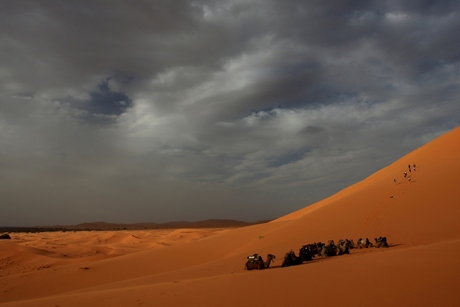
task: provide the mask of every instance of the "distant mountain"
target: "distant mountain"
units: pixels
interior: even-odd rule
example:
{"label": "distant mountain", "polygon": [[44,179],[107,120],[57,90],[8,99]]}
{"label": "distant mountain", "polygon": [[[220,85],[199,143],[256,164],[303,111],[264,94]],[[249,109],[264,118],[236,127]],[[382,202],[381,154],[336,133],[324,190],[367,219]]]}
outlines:
{"label": "distant mountain", "polygon": [[210,219],[206,220],[193,222],[185,221],[176,221],[161,223],[148,222],[144,223],[125,224],[100,222],[84,223],[76,225],[62,226],[58,226],[70,229],[166,229],[189,228],[217,228],[238,227],[242,227],[267,222],[269,221],[259,221],[253,223],[235,220],[217,219]]}
{"label": "distant mountain", "polygon": [[73,225],[36,226],[34,227],[0,227],[0,232],[6,233],[7,232],[33,232],[56,231],[71,231],[94,230],[121,230],[128,229],[126,230],[143,229],[171,229],[194,228],[222,228],[241,227],[258,224],[269,222],[268,220],[264,220],[251,223],[252,222],[247,222],[235,220],[219,219],[209,219],[207,220],[193,222],[185,221],[177,221],[161,223],[148,222],[144,223],[122,224],[124,223],[111,223],[99,221],[95,222],[89,222]]}

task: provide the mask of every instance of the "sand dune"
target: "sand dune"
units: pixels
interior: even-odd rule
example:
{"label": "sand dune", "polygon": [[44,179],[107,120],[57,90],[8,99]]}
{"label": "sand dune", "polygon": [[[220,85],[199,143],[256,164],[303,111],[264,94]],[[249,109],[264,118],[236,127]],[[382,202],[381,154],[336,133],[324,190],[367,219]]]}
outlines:
{"label": "sand dune", "polygon": [[[217,228],[195,229],[141,230],[23,234],[14,234],[12,240],[0,240],[0,306],[243,306],[332,305],[353,306],[458,306],[460,277],[460,208],[457,199],[460,176],[460,127],[405,156],[363,180],[322,201],[267,223],[231,229]],[[284,254],[292,249],[297,252],[302,245],[312,242],[367,237],[372,240],[380,236],[387,236],[390,248],[353,249],[349,255],[315,259],[301,265],[285,268],[280,267]],[[274,253],[278,258],[271,268],[259,271],[247,271],[243,269],[247,255]]]}

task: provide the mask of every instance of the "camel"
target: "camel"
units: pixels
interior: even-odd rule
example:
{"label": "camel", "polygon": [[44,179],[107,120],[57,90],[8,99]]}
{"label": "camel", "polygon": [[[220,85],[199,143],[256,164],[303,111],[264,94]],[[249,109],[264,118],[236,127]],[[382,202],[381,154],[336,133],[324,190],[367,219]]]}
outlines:
{"label": "camel", "polygon": [[386,237],[378,237],[380,238],[375,238],[376,246],[377,248],[384,247],[388,247],[388,245]]}
{"label": "camel", "polygon": [[313,255],[310,251],[307,245],[305,245],[301,247],[299,251],[299,257],[303,263],[303,261],[308,261],[312,260],[313,256]]}
{"label": "camel", "polygon": [[373,247],[373,245],[369,240],[367,237],[365,240],[361,238],[359,238],[357,242],[357,247],[360,248],[360,249],[364,247],[365,248]]}
{"label": "camel", "polygon": [[307,249],[312,257],[313,257],[316,255],[320,255],[321,250],[324,245],[324,244],[320,242],[316,242],[314,243],[305,245],[301,248]]}
{"label": "camel", "polygon": [[290,252],[286,253],[282,264],[281,267],[286,267],[294,265],[297,265],[302,263],[302,259],[299,255],[299,257],[296,256],[294,251],[291,250]]}
{"label": "camel", "polygon": [[351,249],[355,248],[355,244],[353,240],[345,239],[346,240],[341,239],[343,240],[339,240],[339,244],[344,244],[346,242],[348,244],[348,248]]}
{"label": "camel", "polygon": [[333,240],[330,240],[328,245],[324,245],[321,251],[321,256],[325,257],[332,256],[336,256],[345,254],[349,254],[349,249],[350,243],[347,241],[341,240],[338,245],[335,245]]}
{"label": "camel", "polygon": [[352,241],[351,241],[347,239],[345,240],[340,240],[338,245],[337,246],[337,251],[336,255],[349,254],[349,249],[352,248]]}
{"label": "camel", "polygon": [[275,257],[276,256],[271,254],[267,254],[267,260],[268,261],[264,262],[262,256],[261,256],[257,254],[253,254],[255,255],[248,256],[247,259],[248,259],[245,265],[245,269],[250,270],[254,270],[254,269],[258,270],[265,269],[269,267],[272,261],[274,262]]}
{"label": "camel", "polygon": [[333,256],[337,255],[337,247],[333,242],[333,240],[331,240],[330,239],[329,244],[323,246],[321,250],[320,255],[323,257]]}

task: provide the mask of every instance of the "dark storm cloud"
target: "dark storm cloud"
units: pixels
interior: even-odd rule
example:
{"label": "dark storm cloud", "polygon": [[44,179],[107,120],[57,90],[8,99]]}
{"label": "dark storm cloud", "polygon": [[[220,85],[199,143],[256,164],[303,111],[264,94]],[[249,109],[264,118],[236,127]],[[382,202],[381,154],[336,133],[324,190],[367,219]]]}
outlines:
{"label": "dark storm cloud", "polygon": [[84,220],[131,221],[156,221],[221,217],[254,220],[276,217],[307,205],[357,181],[459,124],[459,103],[460,47],[457,35],[460,24],[458,1],[225,1],[91,1],[2,1],[0,7],[0,200],[15,209],[1,213],[0,224],[34,224],[80,222]]}
{"label": "dark storm cloud", "polygon": [[107,80],[98,85],[98,90],[89,92],[89,99],[81,100],[70,99],[66,102],[76,109],[86,111],[82,114],[82,118],[97,123],[110,123],[122,114],[128,110],[128,108],[132,107],[132,101],[125,93],[113,91],[109,88],[108,80]]}

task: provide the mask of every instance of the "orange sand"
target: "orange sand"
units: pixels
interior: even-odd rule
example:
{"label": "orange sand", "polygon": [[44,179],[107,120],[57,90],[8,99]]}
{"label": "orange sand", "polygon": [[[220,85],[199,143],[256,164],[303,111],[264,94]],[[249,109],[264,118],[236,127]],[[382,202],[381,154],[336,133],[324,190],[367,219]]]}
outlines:
{"label": "orange sand", "polygon": [[[268,223],[233,229],[220,229],[137,230],[88,232],[64,232],[29,234],[11,234],[13,240],[0,240],[0,306],[295,306],[433,306],[460,306],[460,205],[458,199],[460,184],[460,127],[412,152],[362,181],[326,199]],[[308,243],[346,238],[356,241],[360,237],[368,237],[371,241],[380,236],[387,236],[390,248],[352,249],[349,255],[315,259],[298,266],[284,268],[280,267],[284,254],[292,249],[297,253],[301,246]],[[259,271],[243,271],[246,255],[274,253],[278,258],[271,268]],[[417,164],[417,170],[410,173],[410,182],[402,176],[408,164]]]}

